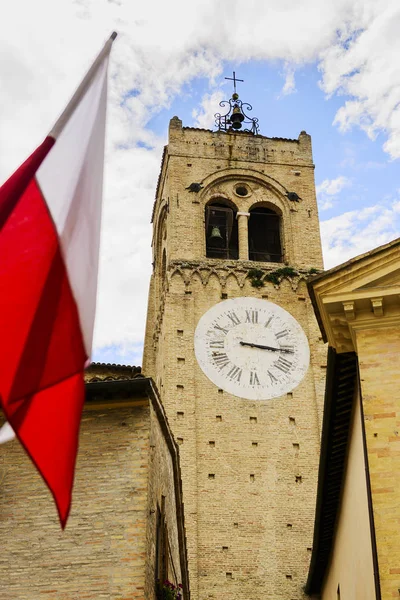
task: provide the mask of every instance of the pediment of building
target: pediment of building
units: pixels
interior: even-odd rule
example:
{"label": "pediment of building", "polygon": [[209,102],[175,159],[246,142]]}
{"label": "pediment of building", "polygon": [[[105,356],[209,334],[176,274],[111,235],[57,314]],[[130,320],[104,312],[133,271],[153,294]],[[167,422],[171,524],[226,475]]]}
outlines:
{"label": "pediment of building", "polygon": [[314,278],[309,285],[320,326],[326,340],[339,352],[347,352],[356,350],[356,330],[368,328],[379,328],[400,326],[400,238],[368,253],[359,256]]}

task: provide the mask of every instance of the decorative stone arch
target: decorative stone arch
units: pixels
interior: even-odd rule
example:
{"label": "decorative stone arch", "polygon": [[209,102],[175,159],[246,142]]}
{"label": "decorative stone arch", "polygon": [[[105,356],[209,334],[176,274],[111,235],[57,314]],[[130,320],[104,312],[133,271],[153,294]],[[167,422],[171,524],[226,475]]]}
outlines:
{"label": "decorative stone arch", "polygon": [[[198,198],[201,205],[205,207],[216,198],[223,198],[237,207],[239,251],[239,258],[246,260],[250,258],[249,253],[255,256],[249,243],[248,228],[248,219],[250,215],[250,210],[254,211],[256,206],[261,208],[268,209],[279,216],[279,239],[280,251],[270,252],[271,260],[267,260],[268,252],[264,253],[264,262],[285,262],[287,251],[292,245],[290,225],[291,221],[290,206],[287,196],[288,190],[276,179],[259,171],[250,169],[224,169],[208,176],[202,181],[203,187]],[[263,190],[268,190],[268,198]]]}
{"label": "decorative stone arch", "polygon": [[153,246],[153,260],[156,267],[159,265],[161,268],[161,262],[163,251],[166,246],[166,235],[167,237],[166,223],[167,215],[168,211],[166,202],[164,202],[159,211],[154,229]]}
{"label": "decorative stone arch", "polygon": [[[203,186],[198,198],[199,200],[204,202],[208,200],[212,188],[216,186],[233,180],[238,182],[238,184],[247,182],[251,185],[252,181],[257,185],[261,185],[268,189],[274,195],[284,203],[284,199],[288,192],[287,188],[274,178],[259,171],[251,169],[234,169],[230,168],[215,172],[204,178],[201,182]],[[251,202],[251,197],[243,196],[243,202],[247,200]],[[236,198],[239,196],[234,194]]]}

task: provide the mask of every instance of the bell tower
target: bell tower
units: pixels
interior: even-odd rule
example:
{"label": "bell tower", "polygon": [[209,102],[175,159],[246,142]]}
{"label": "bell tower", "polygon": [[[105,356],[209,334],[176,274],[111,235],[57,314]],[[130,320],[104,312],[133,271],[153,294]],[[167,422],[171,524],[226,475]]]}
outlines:
{"label": "bell tower", "polygon": [[259,135],[257,119],[246,116],[251,107],[241,101],[235,89],[231,99],[221,104],[227,113],[216,115],[216,131],[185,127],[177,116],[170,120],[168,144],[164,150],[153,212],[153,271],[150,287],[143,366],[143,372],[155,380],[180,452],[191,591],[192,600],[216,600],[220,598],[263,600],[297,600],[302,598],[312,543],[326,357],[306,287],[307,276],[323,268],[310,136],[303,130],[296,139],[271,138]]}

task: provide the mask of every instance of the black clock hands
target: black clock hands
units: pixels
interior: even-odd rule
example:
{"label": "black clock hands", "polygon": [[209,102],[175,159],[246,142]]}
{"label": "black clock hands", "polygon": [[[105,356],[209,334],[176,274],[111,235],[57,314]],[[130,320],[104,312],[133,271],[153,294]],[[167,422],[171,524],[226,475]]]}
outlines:
{"label": "black clock hands", "polygon": [[294,351],[289,349],[283,348],[276,348],[268,346],[253,343],[243,342],[245,341],[240,341],[240,345],[245,346],[252,347],[260,349],[269,350],[275,352],[294,353]]}

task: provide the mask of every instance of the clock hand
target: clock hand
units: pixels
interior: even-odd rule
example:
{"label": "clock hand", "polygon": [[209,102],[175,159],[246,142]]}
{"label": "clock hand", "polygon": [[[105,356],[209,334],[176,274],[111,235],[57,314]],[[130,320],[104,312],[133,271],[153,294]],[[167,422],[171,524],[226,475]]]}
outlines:
{"label": "clock hand", "polygon": [[268,346],[252,343],[251,343],[240,341],[240,345],[245,346],[253,347],[255,348],[268,350],[276,352],[278,352],[276,351],[288,353],[292,353],[295,351],[291,350],[282,348],[276,348]]}

